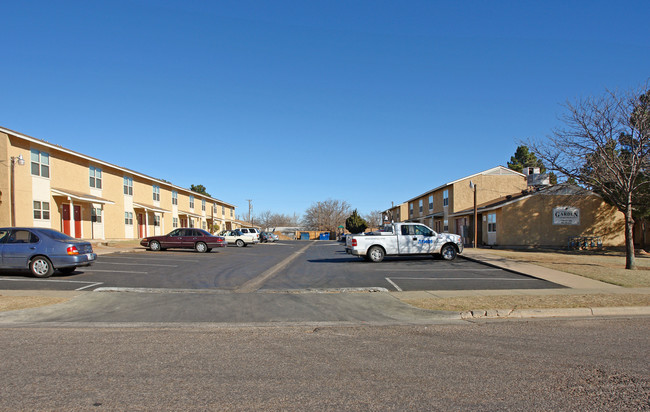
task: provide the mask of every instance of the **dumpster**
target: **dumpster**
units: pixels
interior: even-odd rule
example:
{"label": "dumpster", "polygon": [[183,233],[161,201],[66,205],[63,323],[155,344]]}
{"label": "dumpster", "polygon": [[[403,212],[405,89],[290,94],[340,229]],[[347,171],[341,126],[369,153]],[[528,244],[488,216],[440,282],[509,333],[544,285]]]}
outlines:
{"label": "dumpster", "polygon": [[330,234],[328,233],[321,233],[319,237],[319,240],[329,240]]}
{"label": "dumpster", "polygon": [[310,240],[310,237],[309,232],[301,232],[300,236],[300,240]]}

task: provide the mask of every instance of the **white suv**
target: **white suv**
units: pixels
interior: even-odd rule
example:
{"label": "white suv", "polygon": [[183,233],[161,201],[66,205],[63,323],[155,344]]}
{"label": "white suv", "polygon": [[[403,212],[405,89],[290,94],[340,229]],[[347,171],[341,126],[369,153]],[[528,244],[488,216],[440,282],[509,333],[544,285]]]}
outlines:
{"label": "white suv", "polygon": [[260,239],[260,233],[259,229],[255,228],[240,228],[239,230],[246,235],[252,235],[259,243]]}

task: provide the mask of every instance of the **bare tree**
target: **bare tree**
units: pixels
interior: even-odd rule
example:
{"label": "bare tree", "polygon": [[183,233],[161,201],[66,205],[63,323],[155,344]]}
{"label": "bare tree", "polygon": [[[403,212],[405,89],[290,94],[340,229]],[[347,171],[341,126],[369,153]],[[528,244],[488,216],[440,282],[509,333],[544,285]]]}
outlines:
{"label": "bare tree", "polygon": [[608,92],[602,96],[584,99],[564,105],[568,112],[561,118],[566,127],[554,130],[553,135],[543,142],[533,142],[529,144],[535,153],[555,170],[589,188],[600,195],[625,215],[626,269],[636,269],[633,232],[635,210],[648,204],[650,161],[650,90],[646,87],[641,91],[631,91],[623,93]]}
{"label": "bare tree", "polygon": [[382,224],[382,211],[378,210],[373,210],[368,213],[364,215],[363,216],[363,217],[371,228],[379,228]]}
{"label": "bare tree", "polygon": [[264,211],[255,217],[256,222],[258,223],[260,227],[266,230],[270,230],[276,227],[289,227],[298,226],[299,219],[297,215],[290,216],[285,214],[273,213],[270,211]]}
{"label": "bare tree", "polygon": [[340,225],[345,225],[346,218],[350,215],[351,207],[346,201],[328,199],[328,200],[313,203],[307,210],[303,219],[303,225],[310,228],[321,230],[336,231]]}

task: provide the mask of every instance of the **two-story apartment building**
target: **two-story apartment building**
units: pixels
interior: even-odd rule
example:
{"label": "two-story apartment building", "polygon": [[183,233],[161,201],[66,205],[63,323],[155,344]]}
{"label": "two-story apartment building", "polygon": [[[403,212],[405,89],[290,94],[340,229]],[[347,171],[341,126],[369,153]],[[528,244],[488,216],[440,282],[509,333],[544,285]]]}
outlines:
{"label": "two-story apartment building", "polygon": [[459,211],[474,207],[474,192],[476,188],[477,203],[482,203],[514,193],[518,193],[527,188],[527,176],[501,166],[493,168],[444,184],[406,201],[408,217],[402,220],[412,222],[419,222],[429,226],[438,232],[449,232],[459,234],[465,238],[465,243],[468,243],[470,230],[472,226],[473,215],[454,215]]}
{"label": "two-story apartment building", "polygon": [[132,239],[166,233],[177,227],[199,227],[210,231],[235,227],[235,206],[224,201],[179,187],[170,182],[156,178],[67,149],[51,143],[0,127],[0,226],[32,226],[53,228],[77,238],[94,239]]}
{"label": "two-story apartment building", "polygon": [[[398,207],[406,207],[407,213],[392,221],[420,222],[429,226],[438,232],[448,232],[461,235],[466,245],[474,244],[474,217],[475,207],[478,224],[476,228],[477,244],[493,246],[566,246],[572,238],[581,237],[594,239],[606,246],[619,246],[624,242],[623,215],[597,195],[584,189],[562,185],[551,187],[537,185],[539,179],[529,171],[524,174],[499,166],[441,185],[407,201]],[[384,222],[390,222],[392,217],[398,216],[395,206],[383,212]]]}

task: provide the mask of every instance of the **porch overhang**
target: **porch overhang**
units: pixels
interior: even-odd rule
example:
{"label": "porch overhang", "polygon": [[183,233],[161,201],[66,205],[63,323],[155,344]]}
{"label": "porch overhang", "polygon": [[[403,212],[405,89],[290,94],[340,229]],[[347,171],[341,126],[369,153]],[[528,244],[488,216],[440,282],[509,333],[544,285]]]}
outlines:
{"label": "porch overhang", "polygon": [[74,201],[81,202],[101,204],[116,204],[113,201],[99,197],[84,193],[74,191],[55,188],[51,188],[52,196],[60,197],[64,197]]}
{"label": "porch overhang", "polygon": [[134,209],[143,209],[148,212],[154,212],[163,213],[161,214],[172,212],[169,210],[164,209],[152,205],[148,205],[140,203],[135,203],[134,201],[133,205]]}

